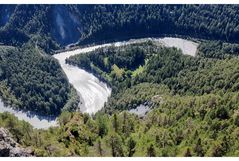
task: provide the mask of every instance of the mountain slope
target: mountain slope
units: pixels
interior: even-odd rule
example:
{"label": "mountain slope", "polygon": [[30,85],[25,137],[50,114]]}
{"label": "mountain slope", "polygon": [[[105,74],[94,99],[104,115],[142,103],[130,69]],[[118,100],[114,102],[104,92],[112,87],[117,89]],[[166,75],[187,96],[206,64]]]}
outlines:
{"label": "mountain slope", "polygon": [[[40,35],[49,39],[63,46],[67,44],[73,43],[79,40],[82,43],[90,43],[102,41],[124,39],[135,37],[169,35],[175,35],[188,36],[200,38],[222,40],[232,42],[238,42],[237,38],[239,33],[238,18],[238,5],[18,5],[10,7],[9,11],[5,9],[0,9],[1,14],[4,19],[2,21],[1,38],[1,42],[8,44],[23,43],[29,38],[35,35]],[[9,34],[13,32],[20,35],[17,36],[9,37],[4,36],[4,32]],[[56,48],[52,45],[48,51]],[[38,41],[42,41],[46,43],[43,38]]]}
{"label": "mountain slope", "polygon": [[19,144],[17,143],[12,139],[10,134],[9,131],[3,128],[0,128],[0,157],[28,157],[32,156],[31,153],[31,151],[21,148]]}
{"label": "mountain slope", "polygon": [[[8,113],[0,113],[0,126],[9,130],[16,141],[24,147],[30,147],[36,156],[162,156],[239,156],[239,149],[239,85],[238,40],[239,28],[238,5],[15,5],[5,12],[4,7],[0,8],[1,17],[0,42],[6,45],[0,47],[0,93],[5,102],[12,104],[28,111],[33,111],[41,114],[54,115],[61,114],[58,118],[59,127],[53,127],[46,130],[35,129],[26,122],[17,120],[14,116]],[[214,40],[221,40],[217,42],[203,40],[199,50],[199,56],[194,57],[182,55],[182,51],[172,48],[159,47],[151,42],[119,47],[114,46],[71,57],[66,61],[92,72],[112,87],[112,95],[108,102],[102,110],[92,116],[78,112],[64,111],[65,104],[74,111],[78,105],[79,99],[62,72],[58,63],[50,55],[54,50],[79,40],[79,44],[87,44],[153,35],[158,36],[167,35]],[[148,106],[150,110],[147,114],[140,116],[129,111],[140,105]]]}

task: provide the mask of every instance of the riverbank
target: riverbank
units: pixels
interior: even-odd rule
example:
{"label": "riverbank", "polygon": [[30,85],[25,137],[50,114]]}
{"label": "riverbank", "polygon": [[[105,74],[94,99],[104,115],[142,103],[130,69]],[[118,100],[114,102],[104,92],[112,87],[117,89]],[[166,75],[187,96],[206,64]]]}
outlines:
{"label": "riverbank", "polygon": [[77,46],[67,47],[67,48],[55,51],[55,55],[60,53],[73,51],[85,49],[92,47],[96,48],[109,46],[114,44],[115,45],[117,46],[117,44],[120,45],[124,45],[128,44],[137,43],[143,42],[151,40],[152,41],[157,42],[164,46],[169,47],[175,47],[182,50],[183,52],[183,54],[188,55],[195,56],[197,52],[197,49],[199,45],[198,41],[194,40],[190,40],[181,38],[173,37],[165,37],[161,38],[144,38],[134,39],[130,39],[126,41],[122,41],[102,44],[98,44],[96,45],[94,44],[81,46]]}
{"label": "riverbank", "polygon": [[40,116],[32,114],[17,110],[12,109],[12,108],[5,106],[3,102],[0,99],[0,113],[7,112],[8,112],[16,116],[19,120],[23,120],[31,124],[34,128],[41,129],[48,129],[48,128],[53,126],[57,126],[57,118],[55,117]]}
{"label": "riverbank", "polygon": [[123,45],[139,43],[148,41],[152,41],[160,45],[168,47],[175,47],[181,50],[183,54],[192,56],[196,56],[198,44],[192,41],[187,40],[179,38],[167,37],[163,38],[150,38],[132,39],[128,41],[117,42],[99,45],[82,48],[73,49],[69,48],[65,51],[54,55],[54,56],[59,62],[63,70],[67,76],[69,81],[77,91],[78,94],[82,101],[82,104],[80,104],[80,111],[85,112],[91,114],[95,113],[101,109],[107,101],[111,93],[111,89],[107,85],[106,83],[100,80],[94,74],[79,68],[66,63],[65,60],[71,56],[85,53],[90,52],[96,49],[113,45],[116,46],[123,46]]}
{"label": "riverbank", "polygon": [[94,114],[95,113],[101,109],[107,101],[111,93],[111,89],[107,86],[107,84],[101,81],[91,73],[72,65],[66,64],[65,59],[70,57],[70,56],[83,53],[92,51],[96,49],[96,48],[103,47],[110,45],[111,44],[103,44],[105,45],[101,45],[80,49],[76,49],[76,50],[59,53],[54,55],[54,56],[59,62],[69,81],[77,91],[78,94],[81,100],[82,104],[80,104],[80,111],[84,113]]}
{"label": "riverbank", "polygon": [[[70,65],[65,63],[65,59],[73,55],[80,54],[92,51],[98,48],[104,47],[112,45],[119,46],[136,43],[143,42],[150,40],[157,42],[162,45],[168,47],[175,47],[182,50],[183,54],[192,56],[196,56],[198,44],[192,41],[187,40],[179,38],[166,37],[164,38],[149,38],[133,39],[126,41],[110,43],[82,48],[73,49],[69,49],[60,53],[53,55],[59,62],[69,81],[77,91],[82,103],[79,108],[81,112],[86,113],[93,114],[100,110],[104,105],[107,101],[111,94],[111,88],[105,83],[101,81],[95,76],[93,74],[86,71],[75,66]],[[29,123],[35,128],[46,129],[52,126],[57,126],[57,118],[50,118],[46,116],[40,116],[34,115],[20,111],[14,110],[11,108],[4,106],[0,99],[0,112],[8,112],[15,115],[20,120],[24,120]],[[139,109],[137,112],[142,113]]]}

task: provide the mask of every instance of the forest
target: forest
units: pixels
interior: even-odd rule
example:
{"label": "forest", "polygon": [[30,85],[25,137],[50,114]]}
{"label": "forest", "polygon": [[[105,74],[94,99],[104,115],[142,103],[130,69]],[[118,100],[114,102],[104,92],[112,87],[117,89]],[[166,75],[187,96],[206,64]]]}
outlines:
{"label": "forest", "polygon": [[[81,44],[88,44],[140,37],[159,36],[171,36],[190,37],[213,40],[218,40],[238,43],[239,31],[238,20],[239,22],[239,5],[233,5],[3,5],[0,8],[0,13],[2,17],[0,20],[0,42],[9,45],[19,46],[26,42],[34,36],[37,36],[37,39],[43,49],[48,53],[52,53],[54,49],[59,49],[59,45],[63,47],[68,44],[78,42]],[[59,18],[62,23],[59,23]]]}
{"label": "forest", "polygon": [[[160,36],[171,35],[175,36],[179,35],[185,37],[190,37],[208,39],[221,40],[233,42],[238,42],[237,38],[239,33],[238,26],[238,5],[165,5],[102,5],[100,6],[88,6],[86,7],[78,6],[87,15],[82,18],[82,24],[86,24],[85,33],[89,33],[85,37],[80,43],[84,43],[84,41],[88,43],[101,41],[125,39],[135,37]],[[75,10],[77,10],[77,6],[69,6]],[[94,22],[91,24],[87,23],[89,22]]]}
{"label": "forest", "polygon": [[202,56],[203,57],[212,58],[223,59],[232,57],[237,56],[239,55],[239,44],[235,43],[226,43],[222,41],[204,41],[206,40],[202,41],[201,42],[199,46],[199,51],[198,55]]}
{"label": "forest", "polygon": [[149,112],[145,117],[141,118],[134,114],[129,113],[126,111],[120,112],[110,115],[100,112],[91,117],[87,114],[63,112],[59,118],[60,127],[51,128],[48,130],[40,130],[34,129],[27,123],[23,121],[19,121],[12,115],[6,113],[0,114],[0,125],[10,130],[16,140],[22,145],[26,147],[31,147],[36,156],[130,156],[147,156],[151,157],[156,156],[183,156],[187,157],[194,156],[238,156],[239,143],[238,139],[239,133],[239,122],[238,101],[239,97],[238,92],[229,92],[221,96],[217,94],[208,94],[200,96],[170,96],[170,94],[161,94],[163,100],[155,100],[155,109]]}
{"label": "forest", "polygon": [[[5,5],[0,5],[0,96],[4,103],[18,109],[44,115],[58,116],[59,127],[52,127],[46,130],[33,128],[28,122],[18,120],[15,116],[8,113],[0,113],[0,126],[8,129],[12,134],[14,139],[24,147],[32,149],[35,156],[110,156],[119,157],[146,156],[150,157],[159,156],[216,156],[239,156],[239,65],[238,61],[239,49],[239,12],[239,5]],[[195,40],[200,43],[196,57],[183,55],[182,51],[176,48],[167,48],[152,41],[121,46],[111,46],[95,50],[91,52],[73,56],[65,60],[69,64],[74,65],[89,71],[112,88],[112,95],[101,111],[91,115],[76,112],[80,100],[76,91],[69,83],[57,60],[51,56],[56,50],[64,48],[68,44],[77,42],[78,47],[100,43],[139,37],[150,37],[153,36],[159,37],[168,36],[179,37]],[[144,103],[150,106],[150,111],[144,116],[139,116],[128,111]]]}
{"label": "forest", "polygon": [[[238,58],[234,57],[221,60],[219,59],[200,57],[194,57],[183,55],[181,51],[175,48],[166,48],[158,45],[154,42],[149,41],[149,42],[130,45],[126,45],[122,47],[116,47],[112,46],[105,48],[98,49],[92,52],[72,56],[65,61],[70,64],[76,65],[93,73],[101,79],[106,81],[112,88],[112,96],[109,101],[107,107],[113,110],[117,109],[134,108],[145,101],[147,101],[139,95],[138,100],[131,100],[132,102],[125,101],[131,98],[128,94],[124,95],[124,93],[129,93],[129,90],[135,88],[135,86],[145,82],[150,83],[167,85],[173,95],[179,94],[180,95],[200,95],[214,93],[218,93],[237,92],[239,89],[239,77],[238,68],[239,70]],[[150,90],[146,88],[144,91]],[[125,99],[121,97],[125,95]],[[125,104],[126,102],[130,104]]]}
{"label": "forest", "polygon": [[44,54],[44,52],[37,48],[35,48],[30,44],[25,44],[23,48],[5,47],[1,47],[0,58],[0,91],[1,97],[5,103],[23,111],[30,111],[37,114],[42,115],[52,115],[56,116],[60,114],[61,110],[64,106],[69,98],[70,90],[70,86],[57,61],[54,59]]}

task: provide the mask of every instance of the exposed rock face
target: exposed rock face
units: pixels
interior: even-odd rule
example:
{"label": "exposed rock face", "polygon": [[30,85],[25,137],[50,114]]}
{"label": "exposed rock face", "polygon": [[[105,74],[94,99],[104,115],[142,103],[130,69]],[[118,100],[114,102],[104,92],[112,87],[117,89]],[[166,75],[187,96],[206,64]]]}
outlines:
{"label": "exposed rock face", "polygon": [[0,128],[0,157],[27,157],[32,156],[31,151],[20,147],[20,145],[13,140],[9,131],[3,128]]}

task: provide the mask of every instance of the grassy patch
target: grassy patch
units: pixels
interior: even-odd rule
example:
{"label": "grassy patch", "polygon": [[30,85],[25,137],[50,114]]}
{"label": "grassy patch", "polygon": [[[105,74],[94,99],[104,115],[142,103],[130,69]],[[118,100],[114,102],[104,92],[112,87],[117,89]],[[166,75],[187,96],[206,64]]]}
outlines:
{"label": "grassy patch", "polygon": [[136,77],[138,75],[143,72],[144,68],[145,67],[140,65],[136,70],[132,72],[132,77]]}
{"label": "grassy patch", "polygon": [[122,78],[122,77],[124,73],[124,69],[120,68],[115,64],[112,66],[112,70],[111,74],[114,75],[115,74],[117,78]]}

